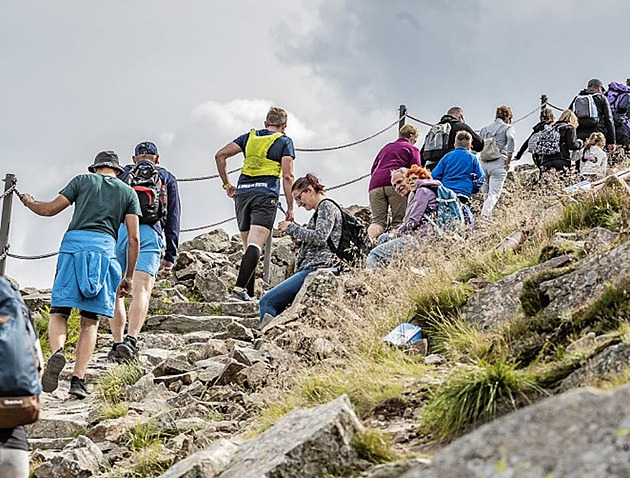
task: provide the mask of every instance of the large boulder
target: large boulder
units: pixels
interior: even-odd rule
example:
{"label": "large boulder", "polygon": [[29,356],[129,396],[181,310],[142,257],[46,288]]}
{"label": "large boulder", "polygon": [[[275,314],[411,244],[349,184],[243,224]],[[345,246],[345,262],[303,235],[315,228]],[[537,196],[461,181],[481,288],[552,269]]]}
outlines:
{"label": "large boulder", "polygon": [[435,478],[450,477],[483,478],[536,478],[551,477],[574,478],[590,477],[623,478],[630,476],[630,384],[608,392],[601,392],[588,389],[576,390],[544,400],[535,405],[518,411],[485,425],[457,440],[437,453],[429,469],[421,467],[404,474],[402,478]]}
{"label": "large boulder", "polygon": [[231,460],[238,449],[237,445],[227,440],[217,440],[208,448],[192,455],[176,464],[158,478],[214,478],[228,466]]}
{"label": "large boulder", "polygon": [[202,234],[180,245],[180,251],[186,251],[195,250],[219,253],[226,253],[233,252],[234,245],[232,243],[227,233],[221,229],[216,229],[206,233]]}
{"label": "large boulder", "polygon": [[596,382],[608,380],[620,374],[630,368],[630,344],[621,343],[607,348],[589,360],[587,364],[569,375],[562,383],[560,389],[564,391],[574,388],[590,385],[595,385]]}
{"label": "large boulder", "polygon": [[208,269],[204,269],[195,276],[194,283],[195,288],[203,297],[207,302],[222,301],[227,297],[227,288],[223,282],[220,279],[216,273]]}
{"label": "large boulder", "polygon": [[243,323],[248,327],[256,327],[258,319],[251,320],[225,316],[197,316],[175,315],[159,315],[157,316],[152,316],[147,319],[146,326],[148,330],[158,330],[182,334],[201,331],[209,331],[215,333],[223,331],[233,322]]}
{"label": "large boulder", "polygon": [[94,476],[100,476],[100,472],[104,469],[106,462],[100,449],[88,438],[84,436],[79,436],[65,447],[62,452],[44,463],[34,471],[35,478],[90,478]]}
{"label": "large boulder", "polygon": [[351,467],[355,454],[352,445],[352,441],[356,433],[362,430],[362,426],[358,420],[349,402],[348,397],[344,395],[329,403],[312,409],[296,411],[285,417],[276,425],[256,439],[244,443],[237,452],[228,468],[218,478],[276,478],[287,477],[318,478],[328,475],[341,475]]}
{"label": "large boulder", "polygon": [[486,287],[472,295],[463,309],[463,316],[465,321],[484,330],[494,330],[508,322],[522,313],[522,306],[519,298],[523,288],[523,283],[528,279],[543,271],[559,268],[568,265],[573,259],[569,256],[561,256],[537,265],[516,272]]}

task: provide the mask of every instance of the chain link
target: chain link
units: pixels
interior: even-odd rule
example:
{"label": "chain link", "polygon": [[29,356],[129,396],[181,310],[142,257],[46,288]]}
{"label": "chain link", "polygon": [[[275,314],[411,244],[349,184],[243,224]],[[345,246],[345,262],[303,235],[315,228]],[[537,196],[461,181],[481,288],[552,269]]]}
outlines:
{"label": "chain link", "polygon": [[516,124],[526,119],[534,114],[543,108],[544,105],[542,105],[537,107],[529,113],[513,121],[512,124]]}
{"label": "chain link", "polygon": [[0,199],[4,199],[7,196],[15,192],[16,192],[16,185],[14,184],[0,195]]}
{"label": "chain link", "polygon": [[198,231],[211,228],[236,220],[236,217],[234,216],[212,224],[201,226],[183,229],[180,230],[180,232],[191,232]]}
{"label": "chain link", "polygon": [[60,252],[53,252],[45,254],[38,255],[32,256],[21,255],[9,253],[7,251],[6,255],[7,257],[20,260],[37,260],[49,258],[57,256]]}
{"label": "chain link", "polygon": [[295,148],[295,151],[300,152],[324,152],[338,150],[354,146],[362,143],[372,139],[384,133],[392,128],[398,124],[400,120],[404,118],[404,116],[397,119],[397,120],[381,130],[365,138],[349,143],[337,146],[320,148]]}
{"label": "chain link", "polygon": [[[212,175],[187,178],[177,179],[178,184],[179,183],[184,182],[191,182],[209,180],[219,178],[220,176],[219,174],[216,174]],[[237,172],[241,170],[243,168],[238,168],[227,172],[228,175]]]}
{"label": "chain link", "polygon": [[367,178],[371,176],[371,172],[362,176],[352,180],[336,185],[326,189],[326,191],[331,191],[342,188],[349,185],[353,184]]}
{"label": "chain link", "polygon": [[552,104],[547,101],[545,104],[545,106],[548,106],[556,110],[561,112],[565,110],[562,108],[560,108]]}
{"label": "chain link", "polygon": [[432,127],[435,125],[433,124],[417,118],[411,115],[407,114],[406,113],[406,117],[412,120],[427,126]]}

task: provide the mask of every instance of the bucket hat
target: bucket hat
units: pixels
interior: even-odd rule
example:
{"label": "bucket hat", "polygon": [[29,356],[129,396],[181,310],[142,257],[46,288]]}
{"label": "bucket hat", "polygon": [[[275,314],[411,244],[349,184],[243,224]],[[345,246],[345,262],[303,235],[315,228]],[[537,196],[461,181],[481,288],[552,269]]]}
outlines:
{"label": "bucket hat", "polygon": [[116,170],[123,173],[123,169],[120,163],[118,155],[112,151],[100,151],[96,156],[92,165],[88,166],[88,171],[95,172],[96,168],[104,167],[108,167]]}

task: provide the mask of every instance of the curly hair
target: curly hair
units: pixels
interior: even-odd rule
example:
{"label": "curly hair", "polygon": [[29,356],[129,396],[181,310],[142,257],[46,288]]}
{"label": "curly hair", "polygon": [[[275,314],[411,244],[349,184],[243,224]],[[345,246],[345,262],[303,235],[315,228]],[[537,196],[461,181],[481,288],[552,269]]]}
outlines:
{"label": "curly hair", "polygon": [[427,169],[420,166],[414,164],[409,168],[405,174],[405,175],[408,179],[411,175],[416,175],[420,179],[432,179],[431,172]]}

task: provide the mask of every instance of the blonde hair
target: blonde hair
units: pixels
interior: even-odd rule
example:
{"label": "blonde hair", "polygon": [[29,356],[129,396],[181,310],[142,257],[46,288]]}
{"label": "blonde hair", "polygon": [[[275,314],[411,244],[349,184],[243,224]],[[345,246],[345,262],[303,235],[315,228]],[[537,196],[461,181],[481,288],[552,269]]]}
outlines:
{"label": "blonde hair", "polygon": [[405,124],[399,131],[399,138],[403,138],[408,140],[413,136],[418,136],[419,133],[418,128],[413,125],[407,124]]}
{"label": "blonde hair", "polygon": [[565,122],[571,125],[575,128],[577,128],[579,124],[578,118],[577,117],[574,112],[569,109],[565,109],[562,113],[558,119],[557,122]]}
{"label": "blonde hair", "polygon": [[584,145],[584,150],[592,146],[599,146],[600,148],[604,148],[606,144],[606,140],[604,134],[600,132],[593,132],[586,141]]}
{"label": "blonde hair", "polygon": [[267,114],[265,124],[268,126],[284,126],[287,122],[287,114],[285,110],[278,107],[272,106]]}
{"label": "blonde hair", "polygon": [[472,140],[472,135],[464,130],[460,130],[456,135],[454,145],[457,148],[467,148],[471,146]]}
{"label": "blonde hair", "polygon": [[496,118],[502,119],[503,120],[507,122],[511,120],[513,117],[513,112],[511,108],[509,106],[505,105],[500,105],[496,110]]}

